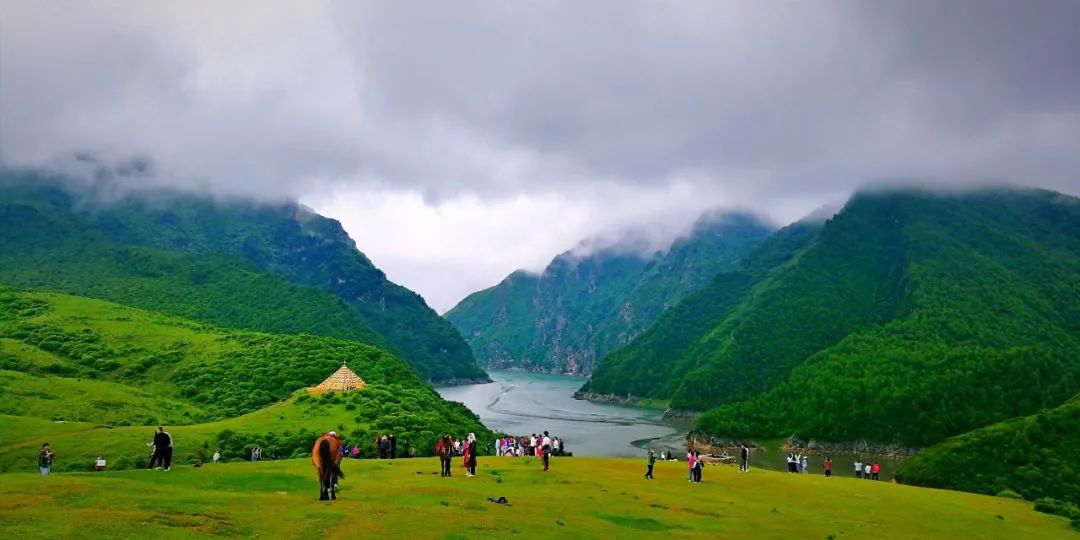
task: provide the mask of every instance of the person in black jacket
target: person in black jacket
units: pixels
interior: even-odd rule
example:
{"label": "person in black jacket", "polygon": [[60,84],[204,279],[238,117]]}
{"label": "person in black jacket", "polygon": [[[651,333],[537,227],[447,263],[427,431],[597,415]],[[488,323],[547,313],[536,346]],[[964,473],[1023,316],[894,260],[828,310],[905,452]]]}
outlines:
{"label": "person in black jacket", "polygon": [[168,432],[164,431],[163,427],[160,426],[156,429],[153,441],[153,452],[149,467],[150,471],[157,465],[163,466],[165,471],[170,471],[173,452],[173,444],[171,436]]}
{"label": "person in black jacket", "polygon": [[45,476],[49,475],[51,469],[51,465],[55,456],[55,455],[50,446],[49,443],[44,443],[39,453],[39,468],[41,475]]}

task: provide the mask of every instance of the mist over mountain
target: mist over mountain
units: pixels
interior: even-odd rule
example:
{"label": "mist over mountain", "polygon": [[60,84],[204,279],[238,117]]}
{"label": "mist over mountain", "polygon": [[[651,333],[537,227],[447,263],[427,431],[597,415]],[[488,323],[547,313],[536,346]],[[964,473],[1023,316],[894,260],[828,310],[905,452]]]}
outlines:
{"label": "mist over mountain", "polygon": [[987,424],[1060,404],[1080,391],[1080,310],[1080,199],[1050,191],[1026,189],[986,189],[945,194],[913,189],[856,194],[838,214],[823,223],[796,223],[777,232],[736,265],[670,309],[634,341],[604,357],[584,390],[599,396],[612,394],[668,400],[673,409],[707,411],[697,419],[696,436],[713,440],[791,436],[822,441],[860,441],[921,447]]}
{"label": "mist over mountain", "polygon": [[681,297],[708,282],[714,274],[729,268],[772,231],[771,226],[749,213],[711,213],[702,216],[687,233],[665,249],[657,251],[647,232],[632,231],[620,236],[588,240],[555,258],[540,275],[518,270],[490,289],[474,293],[444,315],[471,345],[478,361],[491,368],[511,368],[569,373],[590,373],[600,358],[615,348],[629,342]]}
{"label": "mist over mountain", "polygon": [[292,203],[271,205],[234,198],[215,200],[187,193],[118,189],[114,176],[90,181],[8,170],[0,182],[0,243],[3,247],[0,283],[23,287],[55,290],[118,301],[228,326],[278,332],[302,332],[357,339],[389,348],[410,362],[426,378],[437,381],[485,379],[464,340],[415,293],[391,282],[358,248],[339,223]]}

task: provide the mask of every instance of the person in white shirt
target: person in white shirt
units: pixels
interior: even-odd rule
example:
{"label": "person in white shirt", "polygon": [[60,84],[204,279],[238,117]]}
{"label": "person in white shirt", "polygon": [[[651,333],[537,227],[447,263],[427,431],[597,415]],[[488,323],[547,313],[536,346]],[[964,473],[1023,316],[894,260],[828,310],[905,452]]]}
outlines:
{"label": "person in white shirt", "polygon": [[855,461],[854,466],[856,478],[862,478],[863,470],[863,463],[860,461]]}
{"label": "person in white shirt", "polygon": [[550,463],[550,456],[552,448],[552,442],[548,432],[544,431],[541,441],[541,448],[544,471],[548,471]]}
{"label": "person in white shirt", "polygon": [[220,461],[221,455],[219,451],[215,451],[215,452],[212,457],[214,463],[218,463]]}

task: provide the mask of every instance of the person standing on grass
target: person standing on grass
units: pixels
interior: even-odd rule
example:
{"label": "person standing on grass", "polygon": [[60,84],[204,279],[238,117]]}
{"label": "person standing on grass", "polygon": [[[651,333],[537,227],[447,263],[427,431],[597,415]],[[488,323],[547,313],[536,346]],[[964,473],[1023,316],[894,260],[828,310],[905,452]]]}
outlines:
{"label": "person standing on grass", "polygon": [[749,450],[745,442],[740,445],[740,472],[747,472],[749,468]]}
{"label": "person standing on grass", "polygon": [[50,474],[51,469],[51,465],[54,459],[55,455],[50,446],[49,443],[44,443],[39,453],[38,466],[39,464],[39,470],[42,476],[46,476]]}
{"label": "person standing on grass", "polygon": [[801,458],[800,469],[803,474],[807,474],[809,466],[808,460],[808,456],[804,454]]}
{"label": "person standing on grass", "polygon": [[861,479],[863,474],[863,463],[857,459],[854,464],[855,473],[856,479]]}
{"label": "person standing on grass", "polygon": [[220,451],[215,451],[215,452],[212,457],[213,463],[219,463],[221,456]]}
{"label": "person standing on grass", "polygon": [[832,463],[829,457],[827,455],[823,461],[824,477],[832,477]]}
{"label": "person standing on grass", "polygon": [[476,438],[473,433],[469,433],[467,437],[467,442],[464,450],[465,454],[466,467],[468,471],[467,477],[473,477],[476,475],[477,461],[477,455],[478,451]]}
{"label": "person standing on grass", "polygon": [[693,474],[694,483],[702,483],[702,475],[704,464],[704,460],[701,456],[699,452],[695,451],[695,461],[694,465]]}
{"label": "person standing on grass", "polygon": [[874,462],[871,468],[872,479],[875,480],[879,480],[880,466],[879,462]]}
{"label": "person standing on grass", "polygon": [[542,453],[543,469],[545,472],[549,470],[550,460],[550,456],[552,449],[552,442],[550,437],[548,431],[544,431],[540,446],[540,452]]}
{"label": "person standing on grass", "polygon": [[863,478],[867,480],[871,480],[872,466],[869,462],[868,462],[864,464],[864,474]]}
{"label": "person standing on grass", "polygon": [[654,449],[650,448],[648,452],[647,459],[647,471],[645,474],[645,478],[650,480],[654,479],[653,474],[656,458],[655,454]]}
{"label": "person standing on grass", "polygon": [[156,465],[163,468],[167,472],[171,470],[171,464],[173,453],[173,441],[170,434],[164,430],[162,426],[158,426],[155,433],[153,441],[153,446],[154,450],[152,455],[150,464],[148,470],[154,470]]}
{"label": "person standing on grass", "polygon": [[693,451],[688,451],[687,455],[688,469],[688,481],[693,482],[694,478],[695,454]]}

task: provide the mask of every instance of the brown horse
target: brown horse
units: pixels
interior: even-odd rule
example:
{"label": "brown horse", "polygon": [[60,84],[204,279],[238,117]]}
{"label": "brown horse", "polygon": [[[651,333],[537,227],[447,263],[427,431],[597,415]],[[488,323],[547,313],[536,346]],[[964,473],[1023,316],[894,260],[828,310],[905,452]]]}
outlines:
{"label": "brown horse", "polygon": [[336,500],[336,485],[339,478],[344,478],[344,473],[340,470],[341,455],[340,451],[341,441],[335,432],[332,431],[317,438],[313,446],[312,458],[320,483],[320,500]]}

